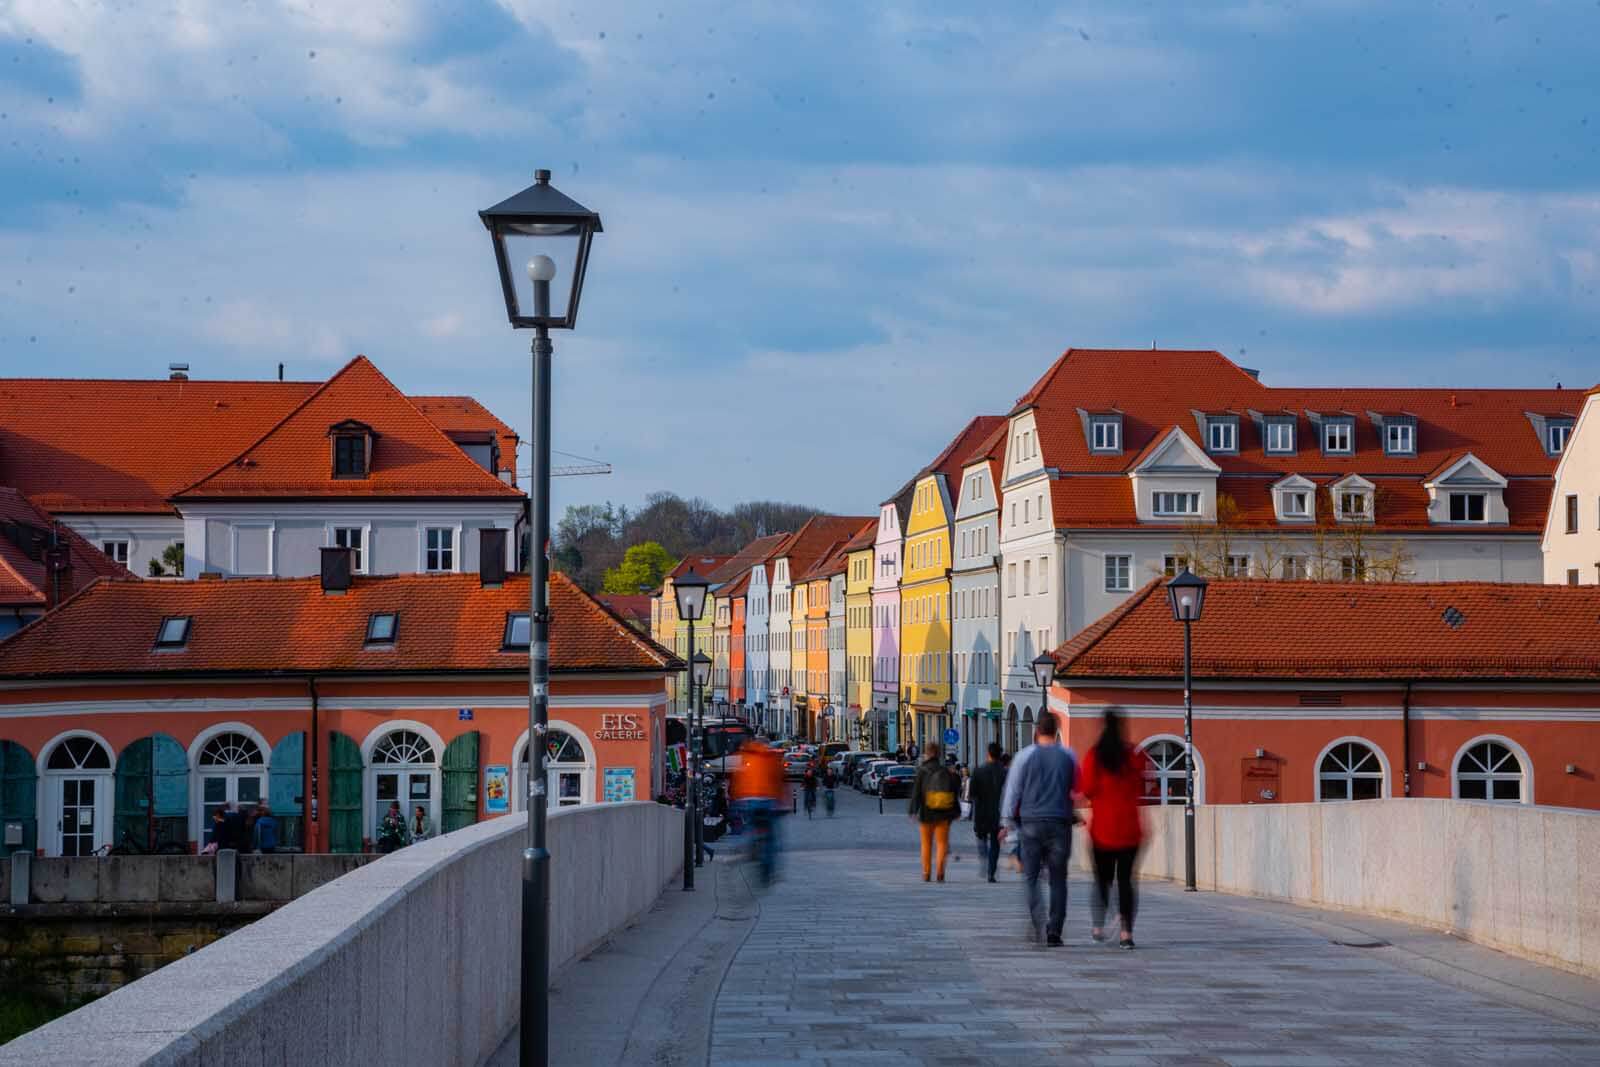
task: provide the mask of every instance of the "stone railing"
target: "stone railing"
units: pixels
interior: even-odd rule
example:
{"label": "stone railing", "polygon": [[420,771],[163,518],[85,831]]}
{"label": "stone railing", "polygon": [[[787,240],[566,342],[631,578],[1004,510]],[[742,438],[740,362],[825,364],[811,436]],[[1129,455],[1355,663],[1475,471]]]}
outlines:
{"label": "stone railing", "polygon": [[[1503,951],[1584,974],[1600,975],[1600,813],[1533,806],[1438,799],[1391,799],[1343,803],[1270,805],[1200,805],[1196,815],[1197,886],[1202,889],[1259,896],[1394,917],[1446,931]],[[1139,861],[1145,876],[1182,880],[1184,873],[1183,810],[1178,807],[1146,809],[1150,837]]]}
{"label": "stone railing", "polygon": [[[0,1048],[0,1062],[95,1064],[314,1063],[329,1066],[389,1062],[472,1065],[489,1058],[517,1022],[519,980],[520,865],[525,832],[523,816],[508,816],[419,843],[338,878],[201,950]],[[624,803],[561,809],[550,816],[552,973],[580,957],[651,907],[668,881],[682,869],[682,812],[651,803]]]}

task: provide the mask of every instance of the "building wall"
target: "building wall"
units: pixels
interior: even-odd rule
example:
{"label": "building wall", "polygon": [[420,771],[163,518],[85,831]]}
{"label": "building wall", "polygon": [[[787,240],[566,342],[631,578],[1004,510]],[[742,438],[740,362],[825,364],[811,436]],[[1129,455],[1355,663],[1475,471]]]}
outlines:
{"label": "building wall", "polygon": [[728,700],[737,707],[746,702],[747,688],[745,671],[746,663],[746,622],[747,596],[731,598],[728,658]]}
{"label": "building wall", "polygon": [[791,622],[792,588],[788,571],[788,559],[778,559],[773,565],[773,574],[770,585],[769,644],[768,658],[771,681],[768,697],[769,719],[779,736],[787,736],[792,729],[792,703],[789,691],[792,680],[790,676],[792,627]]}
{"label": "building wall", "polygon": [[184,543],[184,520],[177,515],[146,515],[61,514],[54,516],[98,548],[107,540],[128,541],[127,567],[135,574],[145,576],[149,574],[148,566],[151,560],[160,561],[168,546]]}
{"label": "building wall", "polygon": [[[1205,779],[1196,799],[1217,804],[1260,803],[1259,790],[1247,785],[1245,769],[1259,759],[1274,761],[1280,784],[1275,800],[1284,803],[1316,801],[1320,758],[1331,742],[1358,738],[1378,752],[1385,768],[1384,795],[1404,796],[1409,766],[1411,797],[1451,798],[1455,791],[1454,772],[1463,749],[1479,739],[1505,738],[1527,763],[1527,800],[1542,805],[1600,810],[1600,710],[1593,687],[1568,684],[1517,688],[1417,683],[1407,692],[1404,683],[1336,686],[1308,682],[1298,686],[1232,688],[1196,683],[1194,736],[1197,772]],[[1142,743],[1158,737],[1183,739],[1183,706],[1180,686],[1106,684],[1055,686],[1051,707],[1066,716],[1068,743],[1082,752],[1098,738],[1104,707],[1117,706],[1126,714],[1129,740]],[[1339,701],[1339,707],[1309,707],[1302,700]],[[1203,624],[1195,628],[1195,643],[1206,640]],[[1181,641],[1181,628],[1174,624],[1174,641]],[[1406,753],[1408,703],[1410,754]]]}
{"label": "building wall", "polygon": [[848,665],[848,682],[845,701],[852,716],[859,720],[871,705],[873,681],[872,577],[873,553],[869,547],[849,554],[847,561],[845,642]]}
{"label": "building wall", "polygon": [[767,579],[768,567],[763,565],[754,568],[747,597],[746,618],[746,651],[747,705],[754,708],[757,724],[768,729],[771,704],[770,677],[770,599]]}
{"label": "building wall", "polygon": [[840,740],[847,738],[846,687],[845,594],[846,575],[842,572],[829,576],[828,595],[827,639],[828,701],[832,708],[831,737]]}
{"label": "building wall", "polygon": [[872,707],[876,717],[884,718],[886,742],[893,749],[904,743],[900,735],[900,580],[903,564],[902,554],[903,540],[896,505],[891,501],[881,506],[878,530],[875,538],[872,589],[874,662],[873,668]]}
{"label": "building wall", "polygon": [[[1556,482],[1542,545],[1542,578],[1545,583],[1562,584],[1570,582],[1574,570],[1579,584],[1600,584],[1600,394],[1591,394],[1586,401],[1556,472]],[[1569,495],[1577,496],[1577,533],[1568,533],[1566,523],[1566,500]]]}
{"label": "building wall", "polygon": [[916,485],[906,527],[902,583],[901,658],[902,690],[910,689],[910,709],[917,746],[941,740],[944,729],[952,724],[945,705],[951,700],[952,646],[949,572],[951,567],[950,518],[954,509],[942,477],[936,474],[921,478]]}
{"label": "building wall", "polygon": [[954,562],[952,577],[952,652],[956,661],[954,698],[961,720],[963,758],[971,767],[981,763],[987,743],[1001,739],[997,710],[990,709],[992,704],[1000,701],[1000,609],[998,567],[1000,549],[999,499],[989,462],[985,460],[965,467],[959,489],[953,542]]}

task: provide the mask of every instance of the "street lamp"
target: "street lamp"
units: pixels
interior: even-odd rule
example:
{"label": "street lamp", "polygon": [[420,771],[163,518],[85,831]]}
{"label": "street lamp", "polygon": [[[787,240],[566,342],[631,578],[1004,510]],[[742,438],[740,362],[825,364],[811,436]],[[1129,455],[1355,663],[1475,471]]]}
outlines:
{"label": "street lamp", "polygon": [[700,761],[704,743],[704,693],[711,676],[713,661],[702,651],[696,651],[692,658],[692,673],[696,690],[696,697],[691,705],[694,718],[694,728],[692,732],[696,772],[693,793],[695,799],[694,838],[694,867],[704,866],[704,822],[699,809],[700,791]]}
{"label": "street lamp", "polygon": [[691,892],[694,888],[694,875],[696,843],[699,839],[698,781],[700,740],[695,726],[696,684],[703,684],[700,665],[705,656],[694,649],[694,629],[704,610],[709,581],[691,568],[687,573],[673,581],[679,616],[688,623],[688,650],[691,655],[688,672],[689,690],[685,716],[689,739],[689,759],[686,765],[684,856],[683,889]]}
{"label": "street lamp", "polygon": [[1193,724],[1191,626],[1202,616],[1208,581],[1193,574],[1186,567],[1166,584],[1166,589],[1174,620],[1184,625],[1184,678],[1183,682],[1185,738],[1185,891],[1196,891],[1194,758],[1192,736]]}
{"label": "street lamp", "polygon": [[1047,702],[1049,689],[1053,680],[1056,665],[1053,656],[1048,653],[1044,653],[1032,660],[1032,667],[1035,681],[1042,694],[1041,700]]}
{"label": "street lamp", "polygon": [[[522,866],[520,1025],[519,1051],[522,1067],[544,1066],[548,1055],[549,855],[546,838],[547,790],[544,772],[548,718],[549,656],[548,567],[547,549],[550,521],[551,328],[570,329],[574,326],[593,235],[602,229],[600,217],[549,185],[549,170],[535,170],[535,184],[479,214],[490,234],[509,321],[513,328],[533,328],[532,359],[533,466],[528,563],[530,575],[528,828]],[[569,281],[552,304],[552,284],[559,276]]]}

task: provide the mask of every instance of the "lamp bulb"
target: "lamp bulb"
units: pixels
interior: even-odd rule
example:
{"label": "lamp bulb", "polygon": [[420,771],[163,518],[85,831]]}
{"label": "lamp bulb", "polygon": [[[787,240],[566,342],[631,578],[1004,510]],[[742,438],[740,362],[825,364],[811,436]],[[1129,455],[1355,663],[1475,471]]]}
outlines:
{"label": "lamp bulb", "polygon": [[539,254],[532,257],[527,264],[527,274],[532,282],[548,282],[554,279],[557,272],[556,264],[552,258],[546,255]]}

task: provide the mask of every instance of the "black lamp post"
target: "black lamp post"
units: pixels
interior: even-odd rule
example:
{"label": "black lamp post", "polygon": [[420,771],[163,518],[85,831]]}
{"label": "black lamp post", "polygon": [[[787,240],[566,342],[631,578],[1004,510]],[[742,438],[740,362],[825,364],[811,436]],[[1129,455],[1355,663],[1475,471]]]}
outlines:
{"label": "black lamp post", "polygon": [[683,890],[694,890],[695,847],[699,839],[698,782],[700,741],[695,723],[695,685],[700,675],[699,661],[704,655],[694,653],[694,624],[703,614],[709,582],[692,569],[673,581],[679,616],[688,623],[688,651],[690,655],[688,674],[689,689],[685,715],[685,723],[689,739],[689,758],[685,767],[685,820]]}
{"label": "black lamp post", "polygon": [[694,725],[692,736],[695,776],[693,791],[695,806],[695,817],[693,821],[695,849],[694,854],[694,867],[702,867],[704,862],[704,824],[699,805],[701,784],[700,779],[702,753],[704,745],[704,714],[705,690],[711,676],[713,661],[702,651],[696,651],[692,658],[692,672],[695,688],[693,705]]}
{"label": "black lamp post", "polygon": [[1032,667],[1035,681],[1041,693],[1041,706],[1043,710],[1048,710],[1048,696],[1055,672],[1055,661],[1052,655],[1048,653],[1043,653],[1032,661]]}
{"label": "black lamp post", "polygon": [[[575,323],[592,237],[602,229],[600,217],[550,186],[548,170],[535,170],[535,184],[479,214],[491,237],[508,316],[513,328],[533,328],[532,365],[533,467],[528,564],[530,574],[528,835],[522,863],[520,1063],[525,1067],[542,1067],[547,1063],[549,1026],[548,997],[549,852],[546,846],[547,791],[544,772],[548,718],[549,653],[548,562],[546,553],[550,523],[551,328],[571,329]],[[552,297],[552,284],[559,276],[569,282]]]}
{"label": "black lamp post", "polygon": [[1174,620],[1182,622],[1184,629],[1184,678],[1183,687],[1185,710],[1184,724],[1185,734],[1185,891],[1196,891],[1194,756],[1192,736],[1193,725],[1191,627],[1202,615],[1208,582],[1185,569],[1167,583],[1166,589]]}

